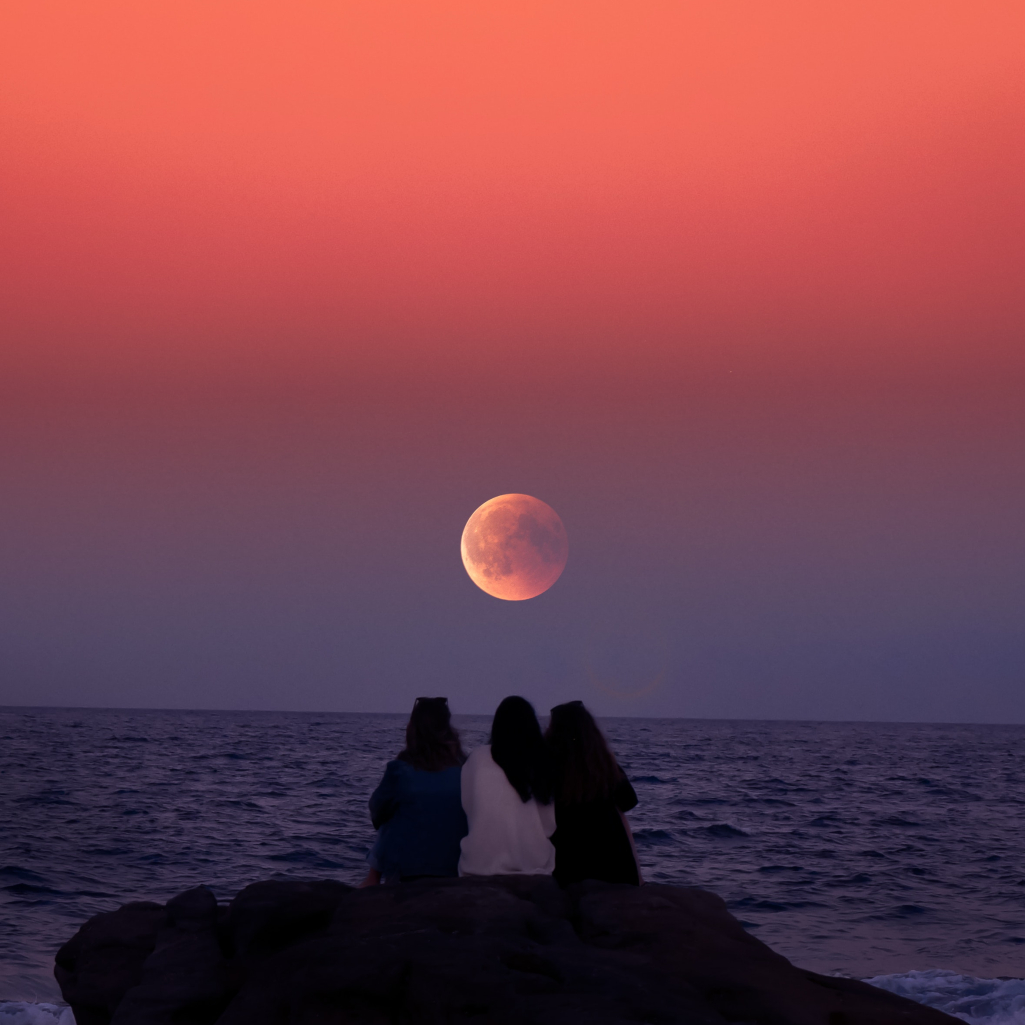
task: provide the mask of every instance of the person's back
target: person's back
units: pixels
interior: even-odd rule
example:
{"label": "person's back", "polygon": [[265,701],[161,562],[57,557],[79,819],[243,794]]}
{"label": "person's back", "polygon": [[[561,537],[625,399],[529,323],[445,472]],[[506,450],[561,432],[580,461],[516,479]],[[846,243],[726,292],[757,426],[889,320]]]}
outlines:
{"label": "person's back", "polygon": [[638,885],[639,877],[633,846],[620,814],[628,811],[638,803],[632,786],[624,776],[611,797],[585,802],[564,801],[556,798],[555,807],[558,827],[552,839],[556,852],[555,879],[563,886],[589,879]]}
{"label": "person's back", "polygon": [[453,876],[457,875],[461,841],[467,830],[467,823],[461,800],[461,769],[458,765],[435,771],[420,770],[405,761],[394,760],[388,763],[383,780],[371,797],[370,808],[373,824],[381,831],[375,849],[374,866],[386,880],[428,876]]}
{"label": "person's back", "polygon": [[551,874],[555,863],[555,850],[548,838],[556,829],[554,806],[540,804],[532,797],[525,803],[508,780],[503,769],[494,762],[490,745],[486,745],[472,751],[462,769],[462,803],[469,825],[469,832],[462,841],[459,875],[528,874]]}
{"label": "person's back", "polygon": [[461,800],[461,767],[465,759],[457,732],[452,728],[446,698],[417,698],[406,732],[406,746],[396,759],[388,763],[382,781],[371,796],[369,804],[373,823],[379,834],[368,856],[370,870],[362,886],[425,876],[457,876],[461,838],[467,833],[467,823]]}
{"label": "person's back", "polygon": [[553,759],[557,829],[552,838],[556,851],[555,879],[563,886],[589,879],[638,885],[640,877],[631,835],[623,814],[637,805],[637,798],[632,786],[617,764],[592,716],[580,701],[553,707],[546,737]]}
{"label": "person's back", "polygon": [[555,815],[551,800],[549,760],[534,710],[524,698],[510,696],[500,704],[494,717],[490,744],[471,753],[462,771],[462,803],[467,816],[469,831],[461,844],[460,875],[524,874],[550,874],[554,868],[555,852],[549,838],[555,829]]}

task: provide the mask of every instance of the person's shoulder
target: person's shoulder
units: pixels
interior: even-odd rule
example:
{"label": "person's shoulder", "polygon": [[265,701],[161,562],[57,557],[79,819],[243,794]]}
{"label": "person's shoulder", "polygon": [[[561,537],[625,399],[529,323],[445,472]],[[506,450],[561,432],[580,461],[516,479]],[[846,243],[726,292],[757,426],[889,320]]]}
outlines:
{"label": "person's shoulder", "polygon": [[464,771],[468,770],[473,771],[483,768],[490,764],[493,764],[490,745],[483,745],[472,750],[469,754],[463,766]]}

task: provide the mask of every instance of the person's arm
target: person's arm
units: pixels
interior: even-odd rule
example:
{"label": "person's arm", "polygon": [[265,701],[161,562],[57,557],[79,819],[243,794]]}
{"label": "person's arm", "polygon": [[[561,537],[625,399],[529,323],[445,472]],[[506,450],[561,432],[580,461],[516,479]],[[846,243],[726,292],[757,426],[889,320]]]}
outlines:
{"label": "person's arm", "polygon": [[554,797],[549,804],[545,805],[538,803],[538,807],[540,819],[545,836],[550,839],[555,832],[557,827],[555,804]]}
{"label": "person's arm", "polygon": [[371,796],[369,802],[369,807],[374,828],[378,829],[392,817],[398,809],[400,801],[400,786],[401,764],[397,761],[390,761],[387,765],[383,779]]}
{"label": "person's arm", "polygon": [[619,813],[633,856],[637,871],[638,885],[643,885],[644,882],[639,859],[634,838],[630,824],[624,812],[620,811]]}
{"label": "person's arm", "polygon": [[643,879],[636,847],[631,827],[625,813],[637,806],[638,799],[635,791],[625,774],[621,773],[620,779],[614,792],[614,799],[628,840],[630,845],[637,871],[639,885],[643,885]]}
{"label": "person's arm", "polygon": [[475,779],[479,769],[480,756],[477,752],[482,749],[478,748],[471,752],[461,769],[460,784],[461,803],[469,825],[472,825],[474,810]]}
{"label": "person's arm", "polygon": [[638,799],[635,791],[625,774],[621,772],[619,780],[616,785],[614,792],[614,800],[617,807],[621,812],[626,812],[632,810],[638,804]]}

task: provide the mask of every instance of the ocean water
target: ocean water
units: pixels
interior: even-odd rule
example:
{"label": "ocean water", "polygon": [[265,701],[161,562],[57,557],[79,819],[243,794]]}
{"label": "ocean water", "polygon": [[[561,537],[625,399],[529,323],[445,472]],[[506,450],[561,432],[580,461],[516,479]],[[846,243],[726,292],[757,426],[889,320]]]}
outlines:
{"label": "ocean water", "polygon": [[[861,978],[948,1011],[976,1025],[1025,1025],[1025,731],[1025,726],[1007,726],[607,719],[602,724],[641,801],[631,817],[645,879],[715,890],[752,932],[802,967]],[[52,978],[53,953],[88,917],[129,900],[162,900],[204,882],[224,900],[254,880],[273,877],[360,880],[373,834],[365,805],[388,760],[401,748],[405,718],[387,715],[32,709],[0,708],[0,1025],[72,1025]],[[486,740],[488,717],[456,717],[468,749]]]}

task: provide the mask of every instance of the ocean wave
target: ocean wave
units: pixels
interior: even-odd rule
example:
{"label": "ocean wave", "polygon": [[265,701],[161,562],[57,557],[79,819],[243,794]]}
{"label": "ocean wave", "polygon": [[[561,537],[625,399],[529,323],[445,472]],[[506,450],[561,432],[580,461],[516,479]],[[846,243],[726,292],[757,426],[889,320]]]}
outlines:
{"label": "ocean wave", "polygon": [[745,838],[749,836],[748,833],[729,824],[723,823],[719,823],[704,828],[703,832],[713,837],[720,838]]}
{"label": "ocean wave", "polygon": [[1025,979],[981,979],[942,970],[929,970],[879,976],[863,980],[872,985],[960,1018],[972,1025],[1025,1025]]}

